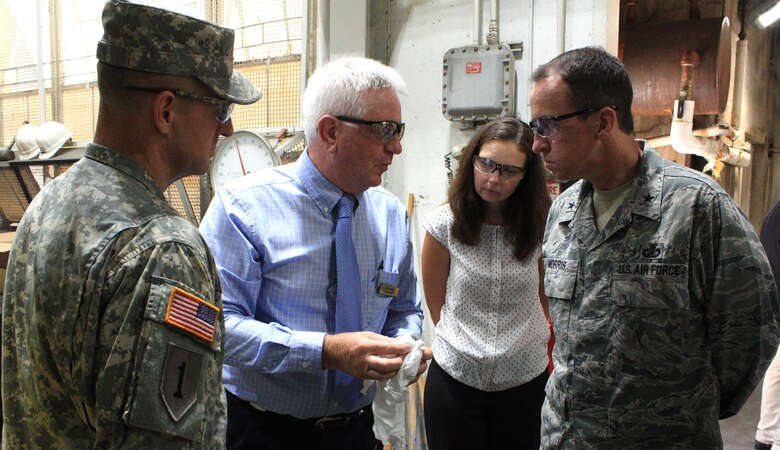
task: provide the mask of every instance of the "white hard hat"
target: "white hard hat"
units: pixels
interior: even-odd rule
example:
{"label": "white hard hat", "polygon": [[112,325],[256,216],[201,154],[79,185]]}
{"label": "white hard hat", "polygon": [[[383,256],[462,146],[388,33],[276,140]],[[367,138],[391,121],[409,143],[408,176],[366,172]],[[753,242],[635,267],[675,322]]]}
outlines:
{"label": "white hard hat", "polygon": [[40,151],[39,158],[44,159],[52,158],[60,149],[72,136],[72,132],[61,123],[54,121],[49,121],[41,125],[38,131],[36,141]]}
{"label": "white hard hat", "polygon": [[14,149],[18,154],[18,159],[23,160],[28,160],[37,156],[40,152],[38,145],[36,141],[39,127],[28,123],[21,126],[16,133]]}

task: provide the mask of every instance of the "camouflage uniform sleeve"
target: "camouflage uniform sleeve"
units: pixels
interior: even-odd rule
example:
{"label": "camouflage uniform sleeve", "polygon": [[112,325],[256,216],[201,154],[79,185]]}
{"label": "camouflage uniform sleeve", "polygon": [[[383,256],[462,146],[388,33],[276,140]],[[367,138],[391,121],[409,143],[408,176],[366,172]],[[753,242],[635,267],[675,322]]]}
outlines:
{"label": "camouflage uniform sleeve", "polygon": [[223,322],[220,290],[212,257],[195,230],[187,240],[171,239],[158,230],[151,237],[127,236],[118,239],[104,278],[105,283],[96,290],[105,309],[99,324],[95,354],[95,397],[94,418],[96,433],[95,448],[225,448],[226,405],[221,380]]}
{"label": "camouflage uniform sleeve", "polygon": [[736,414],[759,382],[772,359],[778,344],[778,300],[776,286],[765,254],[750,222],[725,193],[720,193],[707,205],[703,206],[699,222],[693,229],[691,259],[691,293],[700,301],[703,308],[709,348],[701,351],[709,351],[720,387],[720,419]]}

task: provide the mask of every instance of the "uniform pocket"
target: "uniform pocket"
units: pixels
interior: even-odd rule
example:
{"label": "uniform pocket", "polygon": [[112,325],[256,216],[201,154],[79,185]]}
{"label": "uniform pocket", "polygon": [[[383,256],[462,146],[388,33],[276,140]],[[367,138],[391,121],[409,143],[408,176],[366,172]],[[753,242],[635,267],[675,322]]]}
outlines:
{"label": "uniform pocket", "polygon": [[132,377],[131,393],[124,414],[125,424],[198,442],[203,442],[207,419],[206,408],[206,395],[214,395],[213,387],[219,385],[220,371],[218,352],[222,338],[218,322],[221,312],[204,300],[190,288],[175,281],[155,278],[152,283],[145,313],[144,335],[149,337],[139,339],[139,349]]}
{"label": "uniform pocket", "polygon": [[645,263],[641,264],[621,264],[616,268],[612,283],[612,300],[616,306],[629,308],[656,309],[673,309],[686,308],[688,304],[688,273],[687,266],[682,264]]}
{"label": "uniform pocket", "polygon": [[554,298],[570,300],[573,297],[576,284],[578,268],[578,260],[572,260],[549,258],[544,258],[544,287],[545,293],[548,298]]}
{"label": "uniform pocket", "polygon": [[[611,349],[609,356],[610,369],[626,392],[645,390],[659,392],[673,390],[675,382],[683,377],[685,334],[686,324],[693,320],[687,308],[689,301],[687,285],[679,280],[656,278],[634,278],[628,279],[614,278],[612,286],[611,298],[614,305],[610,329],[610,341]],[[618,405],[629,406],[633,399],[617,394],[613,399]]]}

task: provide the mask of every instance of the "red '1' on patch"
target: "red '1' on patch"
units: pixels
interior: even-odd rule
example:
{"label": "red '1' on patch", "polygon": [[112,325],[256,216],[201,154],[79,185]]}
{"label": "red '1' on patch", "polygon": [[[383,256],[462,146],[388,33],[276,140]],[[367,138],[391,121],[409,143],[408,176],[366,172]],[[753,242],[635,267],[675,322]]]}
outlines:
{"label": "red '1' on patch", "polygon": [[481,73],[482,69],[482,63],[480,62],[474,62],[470,63],[466,63],[466,73],[468,74],[477,73]]}

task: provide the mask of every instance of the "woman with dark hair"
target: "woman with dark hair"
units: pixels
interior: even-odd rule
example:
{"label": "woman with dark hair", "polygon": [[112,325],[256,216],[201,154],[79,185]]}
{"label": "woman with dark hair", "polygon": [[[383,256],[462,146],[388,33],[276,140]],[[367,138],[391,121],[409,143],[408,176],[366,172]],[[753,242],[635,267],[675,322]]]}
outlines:
{"label": "woman with dark hair", "polygon": [[545,183],[543,165],[539,155],[532,153],[533,132],[527,124],[512,118],[504,118],[490,122],[479,129],[464,150],[459,168],[448,194],[448,203],[435,210],[425,223],[426,234],[422,251],[422,274],[425,297],[437,334],[433,347],[434,359],[427,374],[424,406],[428,445],[432,450],[461,448],[520,449],[539,449],[540,416],[547,376],[547,345],[549,338],[547,300],[541,286],[541,245],[550,200]]}

